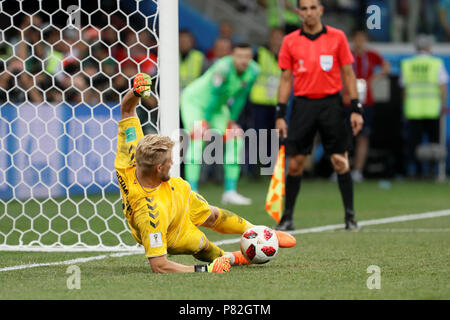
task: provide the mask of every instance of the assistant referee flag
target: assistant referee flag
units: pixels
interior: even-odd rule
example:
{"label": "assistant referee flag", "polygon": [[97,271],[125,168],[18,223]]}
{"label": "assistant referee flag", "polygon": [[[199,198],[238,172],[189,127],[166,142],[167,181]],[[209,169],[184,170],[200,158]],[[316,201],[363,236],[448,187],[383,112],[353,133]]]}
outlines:
{"label": "assistant referee flag", "polygon": [[266,199],[265,208],[269,215],[275,220],[279,223],[280,222],[283,205],[283,198],[285,194],[285,146],[281,145],[278,155],[274,170],[269,187]]}

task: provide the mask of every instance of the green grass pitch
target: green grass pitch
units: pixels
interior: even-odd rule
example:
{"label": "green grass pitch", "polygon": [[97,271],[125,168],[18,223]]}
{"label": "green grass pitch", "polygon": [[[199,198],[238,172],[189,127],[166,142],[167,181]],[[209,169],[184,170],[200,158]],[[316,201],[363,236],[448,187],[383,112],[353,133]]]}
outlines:
{"label": "green grass pitch", "polygon": [[[341,230],[297,235],[297,246],[290,249],[281,249],[274,260],[265,265],[234,267],[226,274],[152,274],[144,254],[135,254],[123,257],[113,257],[77,264],[81,272],[81,290],[68,290],[66,283],[70,275],[66,273],[68,265],[47,266],[0,272],[0,299],[213,299],[262,299],[267,300],[290,299],[450,299],[450,216],[427,219],[367,226],[360,233],[351,233]],[[358,221],[440,210],[450,208],[450,185],[415,181],[393,182],[390,189],[380,188],[377,181],[355,184],[355,205]],[[295,225],[297,229],[343,223],[343,211],[339,192],[336,184],[325,180],[305,180],[295,210]],[[257,183],[244,180],[239,185],[239,191],[253,199],[253,205],[246,207],[229,206],[228,208],[256,224],[275,226],[274,222],[263,209],[269,180],[263,179]],[[0,252],[0,269],[13,266],[64,261],[77,258],[110,254],[96,252],[82,253]],[[201,187],[200,191],[211,204],[220,205],[222,186],[209,184]],[[366,282],[370,275],[366,269],[373,264],[380,268],[381,289],[368,290]],[[236,238],[236,235],[222,235],[206,230],[209,239],[213,241]],[[192,256],[170,256],[169,259],[186,264],[198,263]],[[238,243],[223,245],[224,250],[231,251],[238,250]],[[4,220],[0,228],[7,228]]]}

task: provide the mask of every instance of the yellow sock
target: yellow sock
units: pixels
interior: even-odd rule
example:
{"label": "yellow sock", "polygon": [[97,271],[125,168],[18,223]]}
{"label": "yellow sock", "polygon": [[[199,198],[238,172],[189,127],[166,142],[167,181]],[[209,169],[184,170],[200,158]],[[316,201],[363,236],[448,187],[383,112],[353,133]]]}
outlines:
{"label": "yellow sock", "polygon": [[201,261],[207,262],[211,262],[215,259],[219,257],[224,255],[224,251],[212,242],[208,241],[208,245],[197,253],[193,255],[195,258]]}
{"label": "yellow sock", "polygon": [[213,226],[211,227],[214,231],[225,234],[237,234],[241,235],[253,225],[241,217],[234,213],[224,209],[218,208],[219,212],[219,215]]}

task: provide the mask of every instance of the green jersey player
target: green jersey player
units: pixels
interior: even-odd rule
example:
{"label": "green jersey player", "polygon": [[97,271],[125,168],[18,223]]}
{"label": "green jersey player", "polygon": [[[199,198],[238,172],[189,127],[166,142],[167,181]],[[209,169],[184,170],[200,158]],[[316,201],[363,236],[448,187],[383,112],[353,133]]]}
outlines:
{"label": "green jersey player", "polygon": [[185,88],[181,96],[181,116],[184,127],[191,136],[185,159],[185,178],[190,183],[193,190],[197,190],[201,167],[204,143],[203,136],[205,129],[215,130],[224,136],[225,148],[224,168],[225,178],[225,191],[222,198],[223,204],[251,205],[251,200],[237,193],[237,182],[240,175],[240,165],[238,161],[244,143],[241,131],[232,129],[240,129],[236,123],[245,104],[248,95],[259,72],[259,66],[252,58],[252,48],[247,44],[238,44],[233,50],[232,55],[220,59],[201,76]]}

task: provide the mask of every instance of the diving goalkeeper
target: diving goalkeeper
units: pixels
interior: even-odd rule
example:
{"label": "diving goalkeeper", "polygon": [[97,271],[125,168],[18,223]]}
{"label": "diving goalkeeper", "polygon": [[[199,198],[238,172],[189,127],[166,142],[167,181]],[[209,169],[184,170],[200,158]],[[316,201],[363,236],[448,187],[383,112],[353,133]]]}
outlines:
{"label": "diving goalkeeper", "polygon": [[[220,248],[208,240],[198,226],[207,227],[219,233],[236,234],[243,234],[252,224],[232,212],[212,206],[199,194],[191,190],[189,183],[178,177],[170,177],[169,173],[172,163],[172,153],[173,141],[168,137],[155,134],[143,135],[140,122],[136,113],[136,107],[141,97],[150,97],[151,80],[150,75],[139,73],[133,81],[133,88],[124,96],[121,106],[121,120],[118,126],[117,152],[115,162],[115,168],[123,202],[123,210],[129,225],[133,238],[143,246],[153,272],[160,273],[191,272],[210,272],[221,273],[229,271],[231,265],[249,264],[240,251],[226,253]],[[189,254],[200,260],[209,263],[189,266],[173,262],[167,259],[167,254]],[[292,247],[296,242],[295,238],[285,232],[276,231],[280,247]]]}

